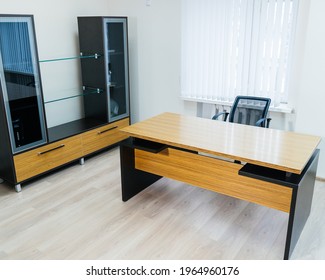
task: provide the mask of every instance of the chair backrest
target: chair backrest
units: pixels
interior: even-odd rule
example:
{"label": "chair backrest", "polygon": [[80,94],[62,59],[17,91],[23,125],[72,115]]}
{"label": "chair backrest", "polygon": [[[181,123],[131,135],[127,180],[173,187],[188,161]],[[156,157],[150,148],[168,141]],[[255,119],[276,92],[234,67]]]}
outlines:
{"label": "chair backrest", "polygon": [[265,126],[267,116],[269,107],[272,99],[260,97],[246,96],[237,96],[234,102],[229,115],[229,122],[231,122],[249,125],[255,125],[259,120],[264,119],[264,120],[261,126]]}

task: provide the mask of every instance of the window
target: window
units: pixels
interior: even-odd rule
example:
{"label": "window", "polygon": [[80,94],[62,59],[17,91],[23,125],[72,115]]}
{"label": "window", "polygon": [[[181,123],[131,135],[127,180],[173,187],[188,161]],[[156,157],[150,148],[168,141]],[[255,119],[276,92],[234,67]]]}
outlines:
{"label": "window", "polygon": [[184,99],[206,102],[233,102],[236,95],[247,95],[268,97],[272,99],[272,106],[277,106],[288,101],[288,86],[295,27],[298,8],[298,0],[182,0],[182,52],[181,94]]}

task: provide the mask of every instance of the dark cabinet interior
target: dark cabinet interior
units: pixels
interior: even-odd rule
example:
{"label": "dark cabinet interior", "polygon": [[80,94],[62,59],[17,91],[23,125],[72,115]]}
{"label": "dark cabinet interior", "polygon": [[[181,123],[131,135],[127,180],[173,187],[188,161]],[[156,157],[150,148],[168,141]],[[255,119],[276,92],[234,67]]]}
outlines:
{"label": "dark cabinet interior", "polygon": [[37,101],[35,96],[30,97],[22,98],[15,100],[9,101],[9,105],[11,113],[11,117],[13,130],[13,134],[15,141],[15,146],[18,147],[25,146],[29,144],[37,142],[42,139],[42,132],[41,123],[39,119],[39,109],[37,105]]}
{"label": "dark cabinet interior", "polygon": [[33,19],[33,16],[1,16],[0,21],[0,74],[1,89],[3,97],[3,103],[5,115],[3,116],[7,121],[7,128],[11,145],[12,152],[15,153],[46,143],[46,123],[45,121],[39,70]]}

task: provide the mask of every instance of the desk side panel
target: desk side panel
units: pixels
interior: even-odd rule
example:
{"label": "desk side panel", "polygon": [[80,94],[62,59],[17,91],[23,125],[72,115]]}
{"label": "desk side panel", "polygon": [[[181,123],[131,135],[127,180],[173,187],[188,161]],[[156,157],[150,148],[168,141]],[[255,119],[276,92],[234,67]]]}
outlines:
{"label": "desk side panel", "polygon": [[286,212],[290,211],[292,192],[291,188],[239,175],[238,172],[242,165],[217,159],[172,148],[168,148],[156,154],[140,150],[135,149],[135,168],[144,171],[173,179],[223,194],[241,199]]}
{"label": "desk side panel", "polygon": [[287,235],[286,244],[285,254],[284,259],[288,259],[291,255],[298,241],[304,227],[310,214],[313,196],[316,177],[317,168],[319,156],[319,150],[316,150],[311,158],[303,175],[298,186],[294,190],[291,209],[289,218]]}
{"label": "desk side panel", "polygon": [[152,184],[162,177],[154,174],[147,173],[147,172],[135,169],[135,157],[134,153],[135,153],[133,145],[131,139],[126,139],[120,143],[120,153],[121,175],[122,198],[123,202],[128,200]]}

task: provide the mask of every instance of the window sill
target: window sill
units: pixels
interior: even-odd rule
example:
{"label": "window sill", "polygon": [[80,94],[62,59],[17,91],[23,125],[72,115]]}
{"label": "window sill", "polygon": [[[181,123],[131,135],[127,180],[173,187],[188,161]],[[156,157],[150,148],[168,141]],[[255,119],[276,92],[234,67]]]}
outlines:
{"label": "window sill", "polygon": [[283,113],[292,114],[294,112],[294,108],[290,107],[286,104],[280,104],[279,106],[275,107],[270,106],[269,111],[272,112],[276,112]]}
{"label": "window sill", "polygon": [[[226,106],[231,107],[233,103],[232,102],[224,101],[206,100],[202,100],[195,98],[188,98],[182,97],[182,100],[186,101],[190,101],[200,103],[205,103],[217,105]],[[290,107],[286,104],[280,104],[280,105],[275,107],[271,105],[269,109],[270,112],[282,113],[291,114],[294,112],[294,108]]]}

